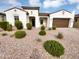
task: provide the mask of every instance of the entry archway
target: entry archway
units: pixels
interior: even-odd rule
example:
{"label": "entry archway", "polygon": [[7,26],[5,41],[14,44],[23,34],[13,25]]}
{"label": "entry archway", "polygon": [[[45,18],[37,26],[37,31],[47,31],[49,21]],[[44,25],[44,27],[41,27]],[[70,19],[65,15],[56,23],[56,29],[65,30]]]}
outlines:
{"label": "entry archway", "polygon": [[35,17],[29,17],[29,21],[32,25],[32,27],[35,27]]}

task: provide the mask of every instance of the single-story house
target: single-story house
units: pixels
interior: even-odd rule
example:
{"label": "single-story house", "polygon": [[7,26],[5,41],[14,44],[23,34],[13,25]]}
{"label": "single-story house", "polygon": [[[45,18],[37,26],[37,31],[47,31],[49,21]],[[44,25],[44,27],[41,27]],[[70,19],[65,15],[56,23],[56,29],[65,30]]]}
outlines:
{"label": "single-story house", "polygon": [[48,28],[52,28],[52,26],[61,27],[67,27],[72,28],[74,24],[75,14],[74,12],[70,12],[66,10],[63,9],[53,13],[42,13],[40,12],[40,8],[38,7],[33,7],[21,6],[23,7],[19,8],[16,7],[5,10],[4,12],[6,16],[6,21],[7,21],[11,24],[13,25],[11,26],[16,26],[14,25],[15,21],[16,20],[20,20],[22,23],[24,28],[26,28],[26,24],[28,23],[32,23],[32,26],[38,28],[42,25],[43,25]]}
{"label": "single-story house", "polygon": [[77,27],[76,28],[78,27],[79,29],[79,14],[76,14],[75,17],[75,19],[73,27]]}

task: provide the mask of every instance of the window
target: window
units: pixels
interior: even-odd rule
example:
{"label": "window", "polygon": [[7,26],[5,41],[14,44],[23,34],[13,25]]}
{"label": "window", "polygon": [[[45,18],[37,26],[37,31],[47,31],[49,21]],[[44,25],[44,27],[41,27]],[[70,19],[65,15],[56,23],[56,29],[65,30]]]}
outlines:
{"label": "window", "polygon": [[5,16],[2,16],[2,21],[5,21]]}
{"label": "window", "polygon": [[5,21],[5,16],[4,15],[0,15],[0,21]]}
{"label": "window", "polygon": [[15,21],[16,20],[19,20],[19,16],[14,16]]}
{"label": "window", "polygon": [[43,20],[40,20],[40,24],[43,24]]}

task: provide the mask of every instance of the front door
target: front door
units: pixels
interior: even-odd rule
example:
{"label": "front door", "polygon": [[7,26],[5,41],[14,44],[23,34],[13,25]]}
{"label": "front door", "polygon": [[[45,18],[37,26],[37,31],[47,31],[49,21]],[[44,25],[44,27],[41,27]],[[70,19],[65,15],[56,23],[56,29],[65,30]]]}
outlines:
{"label": "front door", "polygon": [[32,19],[32,26],[35,27],[35,19]]}
{"label": "front door", "polygon": [[35,17],[30,17],[29,19],[31,24],[32,24],[33,27],[35,27]]}

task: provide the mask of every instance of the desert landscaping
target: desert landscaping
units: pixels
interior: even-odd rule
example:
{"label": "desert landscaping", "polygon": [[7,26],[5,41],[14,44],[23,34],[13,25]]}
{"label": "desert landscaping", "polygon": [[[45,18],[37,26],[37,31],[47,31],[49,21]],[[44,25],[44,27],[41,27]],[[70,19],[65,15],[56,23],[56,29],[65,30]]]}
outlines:
{"label": "desert landscaping", "polygon": [[0,0],[0,59],[79,59],[79,0]]}
{"label": "desert landscaping", "polygon": [[[15,30],[11,31],[7,32],[9,31],[1,31],[0,34],[0,59],[78,59],[79,57],[79,30],[74,28],[58,28],[55,30],[46,30],[46,34],[45,36],[41,36],[37,33],[41,30],[39,29],[37,29],[33,28],[32,30],[28,30],[24,29],[22,30],[25,31],[27,33],[25,37],[20,39],[16,38],[15,39],[14,33],[16,32]],[[55,57],[50,54],[47,52],[46,51],[43,47],[44,42],[48,40],[53,40],[57,41],[61,43],[65,49],[65,51],[63,55],[59,57]],[[64,36],[63,39],[60,39],[56,38],[56,35],[59,33],[57,32],[61,32],[63,35]],[[6,32],[6,36],[5,34]]]}

